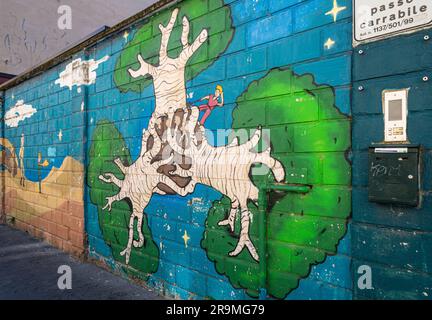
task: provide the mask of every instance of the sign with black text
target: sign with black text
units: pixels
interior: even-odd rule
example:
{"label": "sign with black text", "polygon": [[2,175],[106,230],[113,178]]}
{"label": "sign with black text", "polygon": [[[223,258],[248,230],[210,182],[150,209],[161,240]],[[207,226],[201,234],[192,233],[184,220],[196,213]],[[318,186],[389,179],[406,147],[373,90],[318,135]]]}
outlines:
{"label": "sign with black text", "polygon": [[354,0],[354,43],[366,42],[389,37],[402,33],[406,33],[432,25],[432,0]]}

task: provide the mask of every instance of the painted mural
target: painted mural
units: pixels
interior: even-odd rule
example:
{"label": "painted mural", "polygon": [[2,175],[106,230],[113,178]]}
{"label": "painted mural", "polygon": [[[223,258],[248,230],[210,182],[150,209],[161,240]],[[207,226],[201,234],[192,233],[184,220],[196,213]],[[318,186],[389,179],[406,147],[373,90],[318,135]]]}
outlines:
{"label": "painted mural", "polygon": [[[8,93],[5,103],[6,109],[4,116],[5,136],[0,141],[2,167],[1,176],[4,187],[4,213],[6,222],[48,242],[55,247],[78,256],[84,255],[86,249],[84,223],[84,166],[80,149],[77,142],[73,148],[71,144],[71,132],[77,129],[70,129],[72,113],[67,104],[70,97],[71,86],[62,90],[55,81],[44,83],[35,79],[30,85],[26,83]],[[85,76],[86,71],[76,72],[74,79],[81,85],[89,83],[81,83],[79,79]],[[74,141],[82,141],[82,135],[75,134]],[[61,74],[65,75],[72,64],[71,62]],[[84,113],[79,109],[79,114],[75,114],[76,119]],[[97,64],[88,70],[93,71],[97,68]]]}
{"label": "painted mural", "polygon": [[[335,107],[334,92],[330,86],[316,84],[312,75],[297,75],[289,69],[274,69],[261,79],[250,84],[246,90],[237,100],[237,107],[233,112],[233,128],[251,127],[257,120],[250,111],[265,106],[267,112],[277,114],[277,119],[267,121],[270,139],[261,149],[271,145],[281,165],[286,171],[286,178],[276,181],[294,184],[311,184],[308,178],[316,169],[305,163],[300,164],[303,169],[298,171],[299,163],[325,156],[321,153],[326,147],[343,150],[350,145],[349,137],[350,127],[349,122],[335,122],[324,125],[315,124],[304,127],[296,125],[313,116],[313,111],[318,109],[334,120],[346,118]],[[300,279],[309,275],[311,266],[325,260],[327,254],[336,254],[338,242],[346,234],[347,220],[350,215],[349,190],[344,191],[313,184],[312,192],[305,195],[271,193],[268,211],[268,237],[267,244],[269,269],[267,277],[269,294],[274,297],[283,298],[297,286]],[[215,221],[226,213],[229,200],[225,197],[214,203],[208,217],[202,246],[206,249],[209,259],[215,262],[218,272],[227,275],[233,284],[246,289],[253,296],[258,296],[261,275],[258,266],[245,254],[238,260],[223,257],[235,239],[235,234],[220,227]],[[344,153],[333,155],[332,166],[327,168],[329,175],[348,183],[350,176],[349,164]],[[305,158],[301,159],[292,144],[301,143],[311,153]],[[273,176],[252,176],[252,181],[257,185],[273,182]],[[258,221],[257,202],[248,204],[253,217],[252,221]],[[291,152],[281,156],[280,149],[286,148],[288,143]],[[254,237],[258,243],[258,227],[256,225]],[[271,126],[273,122],[285,124],[281,127]],[[327,146],[315,143],[324,140]]]}
{"label": "painted mural", "polygon": [[[205,231],[202,236],[201,247],[215,266],[217,272],[227,277],[234,288],[246,289],[248,296],[258,297],[261,289],[266,289],[269,296],[282,299],[298,286],[300,279],[308,276],[313,265],[323,262],[327,255],[336,254],[338,244],[347,231],[347,221],[350,214],[350,193],[348,188],[334,188],[317,183],[308,195],[271,193],[271,205],[268,209],[268,260],[269,268],[266,288],[261,288],[258,245],[258,186],[267,183],[313,184],[310,178],[326,158],[328,176],[349,186],[350,166],[346,153],[350,145],[350,122],[335,106],[335,92],[331,86],[317,84],[312,74],[298,75],[288,68],[271,70],[260,79],[252,82],[236,100],[232,115],[233,121],[228,143],[215,142],[209,138],[206,123],[216,108],[223,108],[225,96],[230,95],[229,86],[215,85],[214,93],[204,95],[197,100],[187,92],[186,84],[209,66],[227,48],[235,31],[230,22],[217,41],[212,41],[213,22],[195,18],[200,5],[195,1],[185,1],[184,5],[161,14],[136,31],[134,36],[122,51],[117,61],[114,81],[121,92],[141,92],[153,83],[155,106],[149,117],[147,128],[143,129],[139,153],[136,159],[132,158],[127,144],[113,122],[106,120],[98,122],[92,139],[88,180],[92,202],[98,206],[98,218],[105,241],[111,247],[115,260],[124,264],[124,270],[136,276],[146,278],[157,271],[163,244],[158,245],[153,237],[147,213],[153,197],[189,197],[195,194],[197,186],[209,187],[222,196],[211,204],[206,213]],[[230,6],[223,6],[225,21],[231,21]],[[319,120],[319,116],[333,121],[314,122],[306,126],[297,125],[308,121]],[[187,248],[190,237],[185,229],[182,237]],[[253,169],[264,166],[267,170],[255,175]],[[214,58],[202,63],[196,63],[208,54]],[[157,28],[158,34],[150,39],[151,27]],[[330,155],[324,152],[337,151]]]}
{"label": "painted mural", "polygon": [[[430,299],[429,254],[431,198],[430,87],[425,58],[431,48],[427,29],[359,47],[352,51],[352,1],[346,0],[185,0],[177,1],[110,34],[54,66],[2,92],[3,135],[0,139],[0,191],[5,201],[0,209],[0,219],[75,255],[83,255],[152,288],[160,294],[179,299],[312,299],[393,298]],[[383,126],[381,104],[382,90],[411,87],[408,123],[410,142],[423,145],[422,205],[417,208],[377,205],[367,200],[367,160],[370,143],[382,140]],[[357,287],[358,270],[367,265],[373,270],[373,291]],[[270,186],[302,186],[302,193],[270,190]],[[409,48],[411,59],[403,59],[405,48]],[[351,137],[352,114],[355,118]],[[369,54],[358,54],[360,48]]]}
{"label": "painted mural", "polygon": [[[351,212],[351,193],[349,72],[350,29],[349,1],[302,1],[289,5],[276,1],[229,1],[185,0],[155,14],[98,43],[52,69],[43,77],[6,93],[6,135],[1,141],[2,176],[6,178],[7,214],[40,236],[60,242],[57,246],[74,250],[86,243],[89,256],[148,284],[161,293],[183,299],[308,298],[315,294],[327,298],[335,294],[334,284],[344,299],[351,294],[345,236],[349,234],[348,222]],[[272,184],[286,184],[309,187],[310,192],[302,194],[278,191],[269,191],[266,212],[266,239],[260,238],[259,189]],[[312,6],[318,8],[316,17],[307,18]],[[265,261],[267,266],[263,276],[261,266]],[[44,85],[35,86],[43,78]],[[264,242],[266,253],[260,250]]]}
{"label": "painted mural", "polygon": [[[5,138],[0,139],[0,145],[2,149],[2,181],[4,185],[5,200],[4,209],[10,223],[28,232],[34,236],[44,239],[54,246],[71,253],[81,255],[84,250],[84,225],[83,194],[82,190],[84,166],[78,161],[69,156],[65,158],[60,168],[53,167],[45,177],[38,180],[29,180],[25,173],[24,158],[24,139],[22,134],[21,141],[17,159],[15,148],[9,140]],[[38,167],[48,167],[47,159],[38,162]]]}

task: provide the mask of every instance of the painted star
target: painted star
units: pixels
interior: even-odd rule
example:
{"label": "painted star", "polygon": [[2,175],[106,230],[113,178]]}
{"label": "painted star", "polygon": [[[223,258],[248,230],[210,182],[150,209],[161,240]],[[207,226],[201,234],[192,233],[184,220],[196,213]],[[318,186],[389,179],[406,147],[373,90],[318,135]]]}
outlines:
{"label": "painted star", "polygon": [[58,134],[58,137],[59,141],[62,141],[63,133],[62,135],[62,131],[61,128]]}
{"label": "painted star", "polygon": [[346,6],[340,7],[338,5],[337,0],[333,0],[333,9],[328,12],[324,14],[327,15],[332,15],[335,23],[337,20],[337,15],[342,11],[347,9],[347,7]]}
{"label": "painted star", "polygon": [[186,249],[188,247],[188,243],[190,239],[191,239],[187,233],[187,232],[185,229],[184,235],[182,237],[184,241]]}
{"label": "painted star", "polygon": [[328,38],[326,42],[324,43],[324,47],[328,50],[332,48],[334,46],[335,42],[333,39],[329,38]]}

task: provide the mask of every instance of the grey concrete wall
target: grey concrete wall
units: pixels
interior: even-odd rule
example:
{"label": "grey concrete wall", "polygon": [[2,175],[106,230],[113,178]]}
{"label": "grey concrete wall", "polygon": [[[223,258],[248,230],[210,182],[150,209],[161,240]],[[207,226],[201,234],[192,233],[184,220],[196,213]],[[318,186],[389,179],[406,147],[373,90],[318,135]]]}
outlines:
{"label": "grey concrete wall", "polygon": [[[104,25],[111,26],[155,3],[157,0],[123,0],[119,1],[111,0],[40,0],[36,1],[20,0],[0,0],[0,72],[12,74],[19,74],[60,52],[67,47],[77,42]],[[56,24],[59,18],[58,9],[60,5],[69,5],[72,10],[72,30],[60,30]]]}

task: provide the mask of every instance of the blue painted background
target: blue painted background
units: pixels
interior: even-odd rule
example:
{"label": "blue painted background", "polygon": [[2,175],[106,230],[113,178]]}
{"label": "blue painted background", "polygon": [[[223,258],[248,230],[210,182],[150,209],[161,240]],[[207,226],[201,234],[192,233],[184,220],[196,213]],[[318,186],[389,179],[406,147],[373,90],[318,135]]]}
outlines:
{"label": "blue painted background", "polygon": [[[317,83],[332,85],[335,89],[337,106],[345,115],[351,115],[351,39],[352,35],[351,0],[338,0],[338,6],[347,8],[338,14],[335,22],[332,15],[326,15],[333,7],[333,0],[236,0],[226,2],[231,7],[235,31],[235,35],[227,50],[212,66],[187,83],[187,93],[193,96],[192,101],[213,92],[216,84],[222,84],[225,92],[225,106],[214,111],[206,123],[207,130],[231,127],[233,111],[236,99],[252,81],[262,77],[273,67],[291,66],[297,74],[312,73]],[[19,128],[6,130],[6,136],[15,146],[19,146],[21,133],[37,133],[39,137],[26,140],[26,174],[28,179],[37,180],[36,161],[38,152],[42,152],[42,158],[50,160],[50,166],[44,171],[43,177],[54,167],[60,167],[65,156],[69,155],[85,163],[89,148],[88,140],[83,144],[82,137],[92,137],[97,122],[104,119],[113,121],[123,136],[134,160],[140,152],[142,129],[146,128],[155,103],[151,86],[139,94],[133,93],[121,94],[112,81],[115,64],[127,40],[119,33],[87,49],[88,59],[100,59],[107,55],[111,58],[97,68],[97,84],[70,90],[54,84],[59,74],[73,59],[84,56],[79,54],[48,71],[6,92],[5,108],[8,109],[21,99],[35,107],[38,111],[32,118],[25,120]],[[150,279],[150,285],[181,298],[248,299],[244,291],[234,289],[225,277],[218,274],[200,244],[203,234],[206,215],[213,201],[221,198],[221,194],[207,187],[199,186],[193,195],[184,198],[176,196],[162,197],[155,195],[146,210],[153,236],[161,251],[159,269]],[[301,281],[299,287],[289,295],[287,299],[351,299],[353,287],[351,268],[351,230],[339,245],[338,254],[327,258],[325,262],[313,268],[309,277]],[[113,268],[118,268],[112,258],[110,248],[104,243],[98,223],[97,209],[89,200],[88,190],[85,191],[85,210],[86,226],[90,256],[104,260]],[[186,249],[182,237],[186,227],[191,239]],[[137,23],[128,30],[130,40],[141,24]],[[330,37],[335,43],[330,49],[324,46]],[[63,139],[59,141],[57,134],[62,127]],[[85,103],[85,113],[81,112],[81,102]],[[187,204],[194,201],[193,207]]]}

